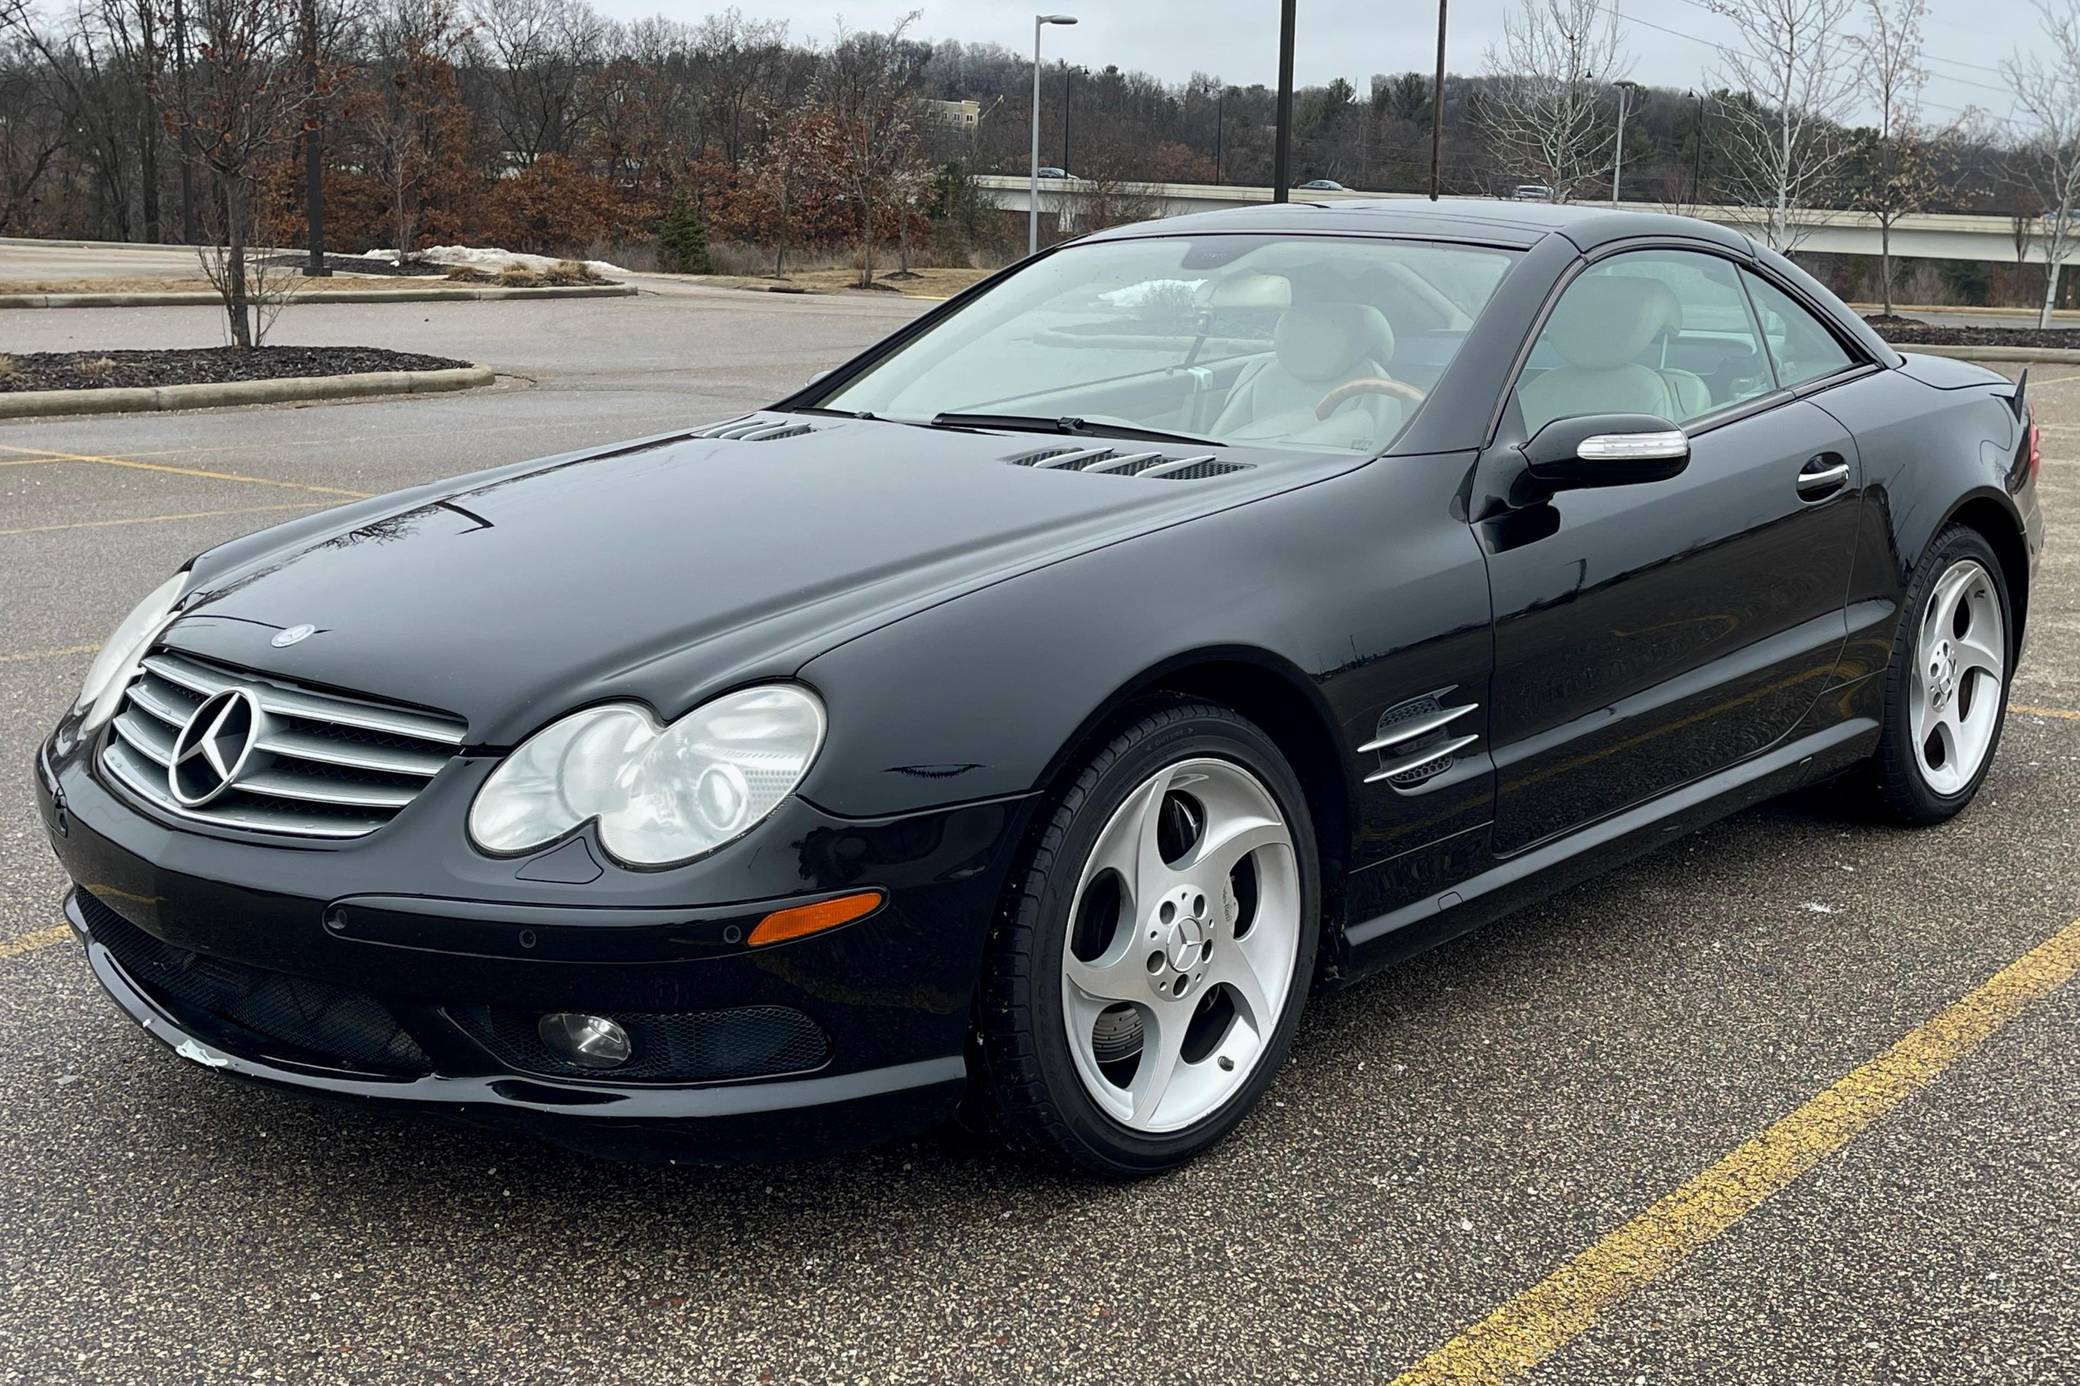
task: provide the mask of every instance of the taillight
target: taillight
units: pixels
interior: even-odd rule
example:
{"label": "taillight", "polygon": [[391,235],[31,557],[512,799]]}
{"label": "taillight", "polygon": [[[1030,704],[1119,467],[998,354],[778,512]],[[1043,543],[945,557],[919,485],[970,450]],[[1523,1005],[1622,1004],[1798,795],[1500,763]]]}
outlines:
{"label": "taillight", "polygon": [[2041,431],[2035,416],[2034,407],[2029,410],[2027,462],[2030,478],[2033,482],[2037,479],[2041,466]]}

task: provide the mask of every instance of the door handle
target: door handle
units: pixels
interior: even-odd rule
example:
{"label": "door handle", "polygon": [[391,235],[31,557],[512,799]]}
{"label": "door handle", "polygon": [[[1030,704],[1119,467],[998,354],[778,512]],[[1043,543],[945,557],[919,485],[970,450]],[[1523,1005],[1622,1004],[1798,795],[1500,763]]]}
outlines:
{"label": "door handle", "polygon": [[1831,494],[1840,489],[1849,478],[1850,464],[1836,454],[1828,453],[1813,457],[1803,467],[1796,480],[1796,489],[1803,500],[1815,500]]}

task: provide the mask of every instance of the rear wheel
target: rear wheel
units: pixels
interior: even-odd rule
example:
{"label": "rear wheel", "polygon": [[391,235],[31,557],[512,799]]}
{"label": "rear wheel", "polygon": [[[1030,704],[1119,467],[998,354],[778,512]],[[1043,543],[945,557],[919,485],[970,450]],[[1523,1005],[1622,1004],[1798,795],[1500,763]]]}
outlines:
{"label": "rear wheel", "polygon": [[1319,925],[1314,841],[1301,785],[1273,743],[1247,719],[1212,705],[1189,702],[1156,710],[1127,728],[1095,755],[1056,806],[993,939],[979,1026],[982,1083],[998,1129],[1014,1146],[1044,1151],[1089,1169],[1116,1175],[1146,1174],[1178,1164],[1227,1134],[1256,1101],[1285,1057],[1311,982]]}
{"label": "rear wheel", "polygon": [[1886,717],[1874,769],[1880,799],[1893,816],[1907,823],[1928,824],[1949,819],[1972,801],[1989,770],[1999,741],[2007,705],[2011,615],[2002,569],[1989,544],[1973,529],[1953,525],[1939,536],[1910,588],[1887,677]]}

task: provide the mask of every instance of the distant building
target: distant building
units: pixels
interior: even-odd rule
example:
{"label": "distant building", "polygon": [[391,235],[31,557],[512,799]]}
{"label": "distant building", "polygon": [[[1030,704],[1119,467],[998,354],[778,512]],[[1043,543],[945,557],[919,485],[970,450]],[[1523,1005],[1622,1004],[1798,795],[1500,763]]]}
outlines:
{"label": "distant building", "polygon": [[981,115],[980,102],[971,100],[954,101],[940,100],[926,100],[923,104],[926,114],[933,120],[950,128],[966,133],[971,133],[977,128]]}

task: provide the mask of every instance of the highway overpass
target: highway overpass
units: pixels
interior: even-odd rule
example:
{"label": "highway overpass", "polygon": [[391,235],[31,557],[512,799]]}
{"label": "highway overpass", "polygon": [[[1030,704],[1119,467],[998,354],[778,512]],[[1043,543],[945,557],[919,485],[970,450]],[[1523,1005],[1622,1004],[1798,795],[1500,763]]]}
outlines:
{"label": "highway overpass", "polygon": [[[2006,215],[1919,214],[1898,219],[1892,231],[1892,253],[1898,257],[2014,264],[2017,259],[2015,223]],[[1162,217],[1271,202],[1270,188],[1233,185],[1150,183],[1121,185],[1120,193],[1149,199]],[[1805,232],[1798,248],[1811,252],[1874,255],[1880,251],[1877,220],[1867,213],[1802,209],[1793,212],[1793,221]],[[1074,230],[1079,210],[1089,200],[1091,185],[1080,180],[1041,180],[1040,211],[1061,215],[1063,228]],[[1751,232],[1759,228],[1759,213],[1734,206],[1668,207],[1651,203],[1625,203],[1625,208],[1646,211],[1677,211]],[[1000,207],[1024,213],[1028,208],[1029,180],[1023,177],[986,175],[977,177],[978,186]],[[1329,205],[1344,201],[1420,199],[1421,194],[1399,193],[1294,191],[1292,200]],[[2026,259],[2039,265],[2045,261],[2044,238],[2032,233]]]}

